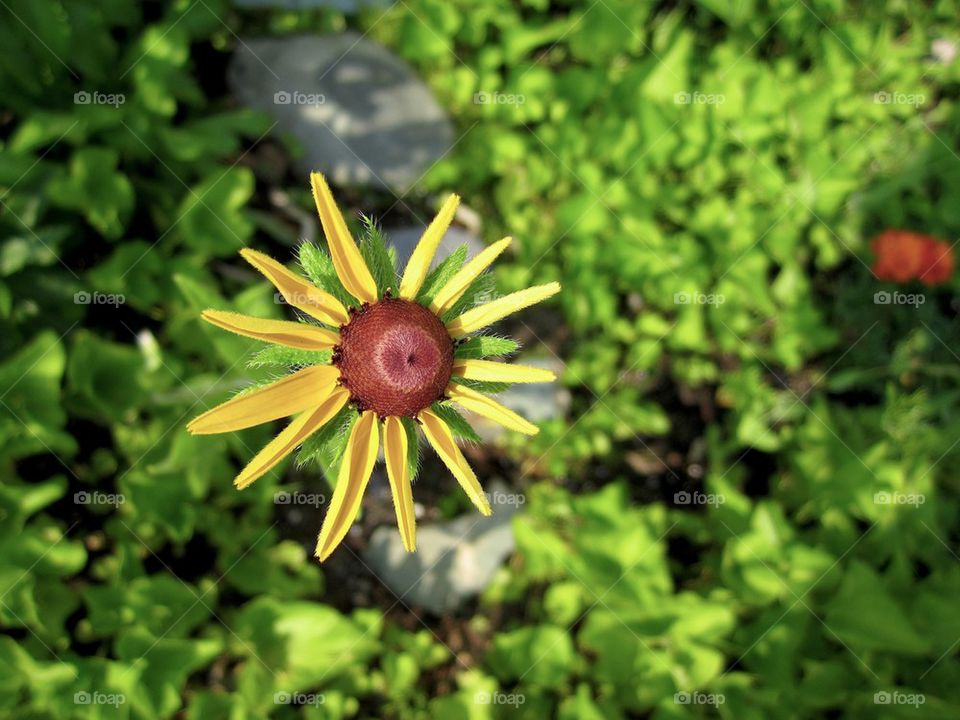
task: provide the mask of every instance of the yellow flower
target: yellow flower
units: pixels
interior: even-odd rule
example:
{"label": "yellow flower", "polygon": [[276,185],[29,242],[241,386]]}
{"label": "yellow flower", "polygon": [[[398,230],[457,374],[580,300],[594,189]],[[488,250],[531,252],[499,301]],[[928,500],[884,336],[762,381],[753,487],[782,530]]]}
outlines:
{"label": "yellow flower", "polygon": [[481,513],[491,515],[491,509],[481,486],[454,439],[454,433],[432,404],[445,399],[521,433],[535,434],[539,428],[469,385],[474,381],[501,383],[554,381],[554,375],[544,369],[456,356],[458,342],[511,313],[555,295],[561,287],[555,282],[523,290],[467,310],[443,322],[478,277],[510,243],[509,237],[487,248],[457,271],[425,302],[417,302],[438,246],[452,220],[460,199],[452,194],[423,234],[405,269],[395,298],[391,287],[381,291],[334,201],[323,175],[311,174],[313,193],[337,278],[356,306],[347,307],[337,296],[319,288],[266,255],[246,248],[240,253],[275,286],[288,303],[320,323],[267,320],[219,310],[205,310],[201,317],[222,329],[269,343],[307,351],[330,351],[330,363],[309,365],[275,382],[228,401],[196,417],[186,427],[193,434],[227,433],[292,415],[292,422],[257,454],[234,480],[238,490],[250,486],[350,404],[357,412],[340,465],[334,492],[317,542],[316,555],[322,562],[340,544],[356,516],[383,438],[383,450],[401,537],[406,550],[415,551],[415,526],[405,418],[412,418]]}

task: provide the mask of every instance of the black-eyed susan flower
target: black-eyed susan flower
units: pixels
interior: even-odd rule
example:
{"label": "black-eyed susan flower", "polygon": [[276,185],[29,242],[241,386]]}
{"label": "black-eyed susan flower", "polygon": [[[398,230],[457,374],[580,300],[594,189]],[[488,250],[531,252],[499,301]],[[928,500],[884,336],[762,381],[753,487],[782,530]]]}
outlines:
{"label": "black-eyed susan flower", "polygon": [[327,256],[308,243],[301,246],[300,261],[310,281],[263,254],[246,248],[240,254],[274,285],[286,302],[303,313],[299,322],[258,318],[220,310],[205,310],[202,318],[225,330],[269,343],[294,371],[278,380],[238,396],[198,416],[187,425],[194,435],[231,432],[292,415],[292,421],[246,465],[234,481],[237,488],[245,489],[299,446],[324,459],[335,480],[335,489],[315,549],[323,562],[343,539],[356,516],[383,439],[383,450],[403,547],[415,551],[415,524],[411,483],[418,467],[419,428],[481,513],[489,516],[492,511],[480,484],[454,438],[476,436],[452,405],[457,405],[520,432],[534,435],[538,428],[485,394],[515,382],[551,382],[555,377],[548,370],[482,359],[507,354],[518,347],[513,341],[477,333],[503,317],[554,295],[560,288],[556,282],[530,288],[489,301],[487,266],[510,245],[510,237],[495,243],[467,262],[463,247],[430,272],[435,253],[458,208],[459,198],[451,194],[421,237],[398,283],[393,255],[372,223],[367,222],[365,240],[358,248],[322,174],[311,174],[312,191],[331,255]]}

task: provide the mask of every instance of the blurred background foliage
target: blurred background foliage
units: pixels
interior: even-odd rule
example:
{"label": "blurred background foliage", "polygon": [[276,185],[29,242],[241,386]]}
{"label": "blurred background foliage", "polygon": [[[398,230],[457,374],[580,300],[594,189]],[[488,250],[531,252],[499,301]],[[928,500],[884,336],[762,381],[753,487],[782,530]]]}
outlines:
{"label": "blurred background foliage", "polygon": [[[873,293],[894,288],[870,275],[869,238],[887,227],[909,227],[953,241],[960,235],[960,62],[935,47],[960,41],[958,2],[528,0],[408,0],[360,12],[241,9],[224,0],[6,0],[0,13],[0,462],[0,713],[11,718],[509,717],[564,718],[957,717],[960,713],[957,439],[960,429],[955,282],[925,290],[921,306],[876,304]],[[370,574],[348,553],[337,576],[311,559],[312,538],[277,520],[276,487],[326,490],[318,473],[275,473],[241,495],[229,479],[273,429],[264,426],[221,438],[190,438],[182,426],[194,413],[270,372],[240,363],[251,343],[201,326],[198,311],[210,305],[281,317],[268,286],[243,270],[236,250],[247,244],[289,259],[267,193],[279,185],[308,212],[307,180],[292,172],[272,178],[260,152],[271,119],[236,107],[223,82],[227,59],[242,37],[349,29],[365,33],[409,62],[456,121],[458,142],[410,195],[410,202],[430,208],[432,194],[457,190],[483,218],[486,242],[510,233],[517,242],[495,277],[503,291],[559,278],[565,289],[551,308],[516,327],[530,350],[560,355],[571,403],[532,443],[509,440],[488,452],[526,503],[513,522],[517,550],[480,599],[447,618],[414,613],[381,588],[358,599],[341,588],[347,574]],[[93,86],[125,94],[123,105],[75,104],[73,95]],[[276,692],[323,693],[323,705],[276,705]],[[385,198],[346,194],[351,213],[381,209]],[[96,690],[125,697],[123,705],[85,704],[76,694]],[[921,706],[882,704],[875,692],[923,695]],[[119,305],[77,303],[75,293],[123,294]],[[124,496],[120,505],[77,503],[77,492]],[[723,695],[720,706],[676,700],[683,691]],[[438,476],[449,514],[461,506],[454,484]],[[477,103],[476,93],[523,96],[523,103]],[[703,506],[678,503],[681,491],[724,500]],[[879,494],[923,497],[914,505],[877,501]],[[523,696],[523,704],[484,703],[496,693]],[[915,104],[882,100],[896,93],[923,97]]]}

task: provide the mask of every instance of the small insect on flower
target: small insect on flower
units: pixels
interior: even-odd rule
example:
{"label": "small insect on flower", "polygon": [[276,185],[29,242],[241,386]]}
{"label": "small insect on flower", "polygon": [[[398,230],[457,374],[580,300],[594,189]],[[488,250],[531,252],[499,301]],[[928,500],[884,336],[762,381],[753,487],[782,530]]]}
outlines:
{"label": "small insect on flower", "polygon": [[273,284],[287,303],[304,313],[299,322],[262,319],[215,309],[203,311],[203,319],[225,330],[289,349],[288,364],[296,369],[283,378],[236,397],[196,417],[186,427],[193,434],[225,433],[292,416],[292,421],[246,465],[234,481],[237,489],[245,489],[298,447],[313,443],[315,451],[334,468],[335,489],[316,544],[316,556],[323,562],[345,537],[357,514],[383,438],[383,450],[401,537],[407,552],[416,550],[415,523],[411,484],[418,468],[419,429],[482,514],[492,514],[481,485],[455,442],[455,436],[473,433],[452,403],[525,434],[536,434],[539,428],[483,393],[511,383],[550,382],[556,378],[548,370],[482,359],[511,353],[519,346],[511,340],[475,333],[509,314],[550,297],[561,289],[556,281],[487,301],[491,287],[486,269],[510,244],[510,237],[498,241],[467,262],[463,247],[431,271],[434,255],[455,214],[460,198],[451,194],[423,234],[398,282],[393,257],[375,225],[367,220],[365,241],[358,248],[322,174],[311,174],[313,194],[330,253],[329,257],[308,243],[301,246],[300,259],[310,281],[263,254],[246,248],[240,254]]}

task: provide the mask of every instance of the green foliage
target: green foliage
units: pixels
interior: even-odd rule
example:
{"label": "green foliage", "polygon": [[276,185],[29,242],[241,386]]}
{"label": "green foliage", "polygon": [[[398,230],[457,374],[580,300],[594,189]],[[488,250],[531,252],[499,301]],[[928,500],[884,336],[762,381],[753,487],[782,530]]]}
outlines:
{"label": "green foliage", "polygon": [[460,412],[449,403],[445,402],[438,402],[431,405],[431,410],[442,420],[448,425],[454,437],[470,442],[481,443],[480,437]]}
{"label": "green foliage", "polygon": [[267,345],[257,352],[248,362],[248,367],[257,368],[265,366],[276,366],[289,368],[321,364],[329,364],[332,356],[331,351],[318,351],[304,350],[276,345]]}
{"label": "green foliage", "polygon": [[301,447],[297,457],[297,465],[304,466],[314,464],[322,470],[331,488],[336,486],[340,462],[345,452],[348,439],[354,424],[359,416],[355,409],[348,404],[330,421],[322,428],[307,439]]}
{"label": "green foliage", "polygon": [[468,338],[457,346],[455,352],[455,357],[461,359],[480,359],[488,357],[503,357],[515,353],[519,348],[519,343],[512,339],[491,335],[480,335]]}
{"label": "green foliage", "polygon": [[[950,718],[960,714],[957,529],[960,404],[955,280],[937,288],[879,283],[870,273],[869,239],[882,228],[906,227],[954,241],[960,235],[959,62],[949,57],[960,36],[958,3],[803,2],[414,0],[362,11],[250,9],[226,1],[138,3],[127,0],[4,0],[1,13],[0,291],[0,716],[15,718],[472,718]],[[193,437],[182,426],[206,408],[329,355],[261,345],[201,323],[199,313],[210,306],[271,318],[293,317],[235,251],[252,245],[285,262],[292,247],[311,281],[354,308],[321,244],[300,244],[270,200],[275,190],[304,186],[263,142],[272,120],[237,107],[221,75],[241,37],[340,32],[349,27],[406,59],[456,121],[458,141],[403,202],[455,189],[482,219],[482,239],[516,238],[494,271],[477,280],[445,320],[498,294],[559,279],[564,289],[553,304],[489,331],[518,334],[533,352],[546,346],[562,358],[565,401],[534,438],[514,438],[469,452],[525,500],[510,520],[516,548],[480,599],[441,619],[397,601],[349,552],[320,567],[310,553],[324,509],[273,503],[276,488],[329,491],[357,413],[350,406],[304,443],[297,458],[238,493],[229,480],[278,431],[279,422],[219,436]],[[398,283],[395,255],[376,225],[355,210],[390,206],[396,199],[385,191],[352,189],[347,216],[382,293]],[[485,333],[457,344],[457,358],[506,358],[520,349],[515,341]],[[413,489],[428,514],[461,501],[459,486],[427,475]],[[430,272],[418,299],[427,304],[468,258],[464,246]],[[373,479],[360,530],[392,522],[385,482]],[[406,418],[411,474],[437,461]],[[434,406],[461,439],[480,442],[467,419],[446,402]],[[878,290],[920,296],[916,304],[877,302]],[[291,693],[322,694],[323,704],[285,705]],[[290,190],[291,202],[313,212],[308,194]]]}
{"label": "green foliage", "polygon": [[134,191],[126,175],[116,172],[119,156],[117,152],[108,148],[82,148],[72,155],[67,175],[53,178],[48,185],[51,201],[64,207],[83,213],[87,221],[107,238],[115,239],[121,235],[134,205]]}
{"label": "green foliage", "polygon": [[357,306],[357,300],[345,290],[337,275],[330,256],[311,243],[303,242],[298,249],[298,255],[300,264],[308,278],[319,288],[335,296],[347,307]]}
{"label": "green foliage", "polygon": [[460,246],[443,260],[427,274],[417,299],[421,304],[429,306],[434,297],[455,274],[461,269],[465,262],[468,250],[465,244]]}
{"label": "green foliage", "polygon": [[407,438],[407,461],[411,482],[415,480],[418,474],[420,467],[420,444],[421,442],[416,423],[410,418],[401,418]]}
{"label": "green foliage", "polygon": [[443,316],[443,321],[448,322],[475,306],[492,300],[495,296],[495,278],[492,274],[486,273],[477,278],[457,301]]}
{"label": "green foliage", "polygon": [[395,251],[387,245],[381,229],[371,217],[363,216],[362,223],[364,232],[360,244],[360,251],[377,285],[378,290],[381,297],[389,290],[396,294],[398,287],[398,280],[395,262]]}

